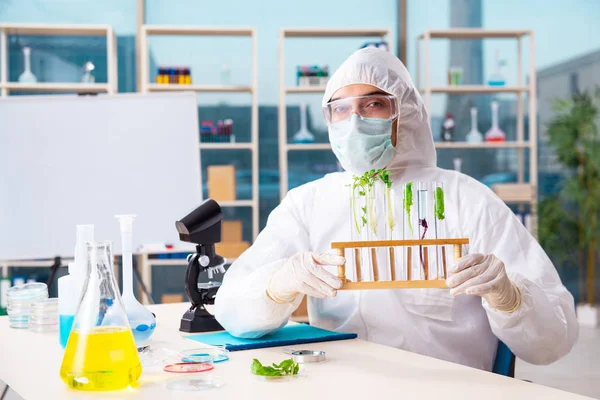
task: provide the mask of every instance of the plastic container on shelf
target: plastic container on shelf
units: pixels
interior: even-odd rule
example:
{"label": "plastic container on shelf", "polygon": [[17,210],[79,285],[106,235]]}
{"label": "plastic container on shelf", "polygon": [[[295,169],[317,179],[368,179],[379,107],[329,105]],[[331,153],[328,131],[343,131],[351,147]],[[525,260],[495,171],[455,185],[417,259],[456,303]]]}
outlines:
{"label": "plastic container on shelf", "polygon": [[58,298],[48,298],[43,300],[39,300],[31,303],[30,318],[30,325],[29,329],[33,331],[42,333],[47,332],[56,332],[58,329],[58,324],[59,320],[58,315]]}
{"label": "plastic container on shelf", "polygon": [[48,299],[48,289],[46,284],[42,283],[27,283],[27,284],[11,287],[7,293],[7,311],[9,318],[10,328],[25,329],[29,328],[30,321],[31,303],[40,300]]}

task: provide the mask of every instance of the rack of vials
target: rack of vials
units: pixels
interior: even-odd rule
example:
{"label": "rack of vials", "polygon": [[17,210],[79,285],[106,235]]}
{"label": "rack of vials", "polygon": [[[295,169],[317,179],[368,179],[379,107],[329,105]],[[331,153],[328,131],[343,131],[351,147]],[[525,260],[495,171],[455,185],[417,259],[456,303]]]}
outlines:
{"label": "rack of vials", "polygon": [[449,268],[462,256],[463,250],[462,246],[470,244],[468,238],[453,238],[446,234],[446,221],[443,182],[408,182],[398,185],[393,183],[385,171],[371,171],[360,177],[355,176],[350,186],[351,240],[343,242],[333,242],[330,247],[346,259],[346,264],[338,267],[338,276],[343,282],[342,290],[415,288],[447,288],[446,281]]}

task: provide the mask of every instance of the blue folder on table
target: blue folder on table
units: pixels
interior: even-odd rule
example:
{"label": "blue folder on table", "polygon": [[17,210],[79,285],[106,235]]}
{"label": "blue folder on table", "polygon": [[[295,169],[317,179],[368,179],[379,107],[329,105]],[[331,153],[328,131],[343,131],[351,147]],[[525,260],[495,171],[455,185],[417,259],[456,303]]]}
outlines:
{"label": "blue folder on table", "polygon": [[186,338],[206,344],[211,345],[225,345],[229,351],[245,350],[271,347],[286,346],[309,343],[332,341],[357,338],[357,334],[351,333],[342,333],[330,331],[304,324],[286,326],[274,332],[257,339],[247,339],[234,337],[226,332],[211,333],[186,336]]}

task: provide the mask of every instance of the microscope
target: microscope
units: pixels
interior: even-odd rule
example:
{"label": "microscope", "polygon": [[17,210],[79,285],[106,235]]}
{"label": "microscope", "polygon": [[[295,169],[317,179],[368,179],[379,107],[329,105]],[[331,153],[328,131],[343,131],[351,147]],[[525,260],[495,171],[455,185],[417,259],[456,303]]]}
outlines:
{"label": "microscope", "polygon": [[[215,244],[221,241],[221,222],[223,218],[223,213],[217,202],[211,199],[207,199],[203,203],[182,219],[176,222],[176,227],[179,234],[180,240],[196,244],[196,252],[189,255],[187,259],[188,263],[185,275],[185,290],[192,307],[182,317],[180,325],[180,331],[187,332],[206,332],[224,330],[214,316],[207,311],[205,305],[213,305],[220,283],[211,281],[214,273],[225,273],[225,259],[215,252]],[[208,275],[208,282],[198,283],[199,274],[205,271]]]}

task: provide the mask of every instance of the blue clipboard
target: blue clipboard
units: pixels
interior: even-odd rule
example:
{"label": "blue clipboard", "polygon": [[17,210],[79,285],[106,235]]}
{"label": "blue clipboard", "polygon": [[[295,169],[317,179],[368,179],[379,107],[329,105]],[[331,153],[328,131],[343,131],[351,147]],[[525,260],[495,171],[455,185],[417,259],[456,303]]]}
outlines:
{"label": "blue clipboard", "polygon": [[234,337],[226,332],[211,333],[190,335],[185,338],[210,345],[225,345],[229,351],[234,351],[294,345],[300,344],[341,340],[354,339],[358,335],[354,333],[343,333],[330,331],[304,324],[299,324],[295,325],[288,325],[258,339],[247,339]]}

